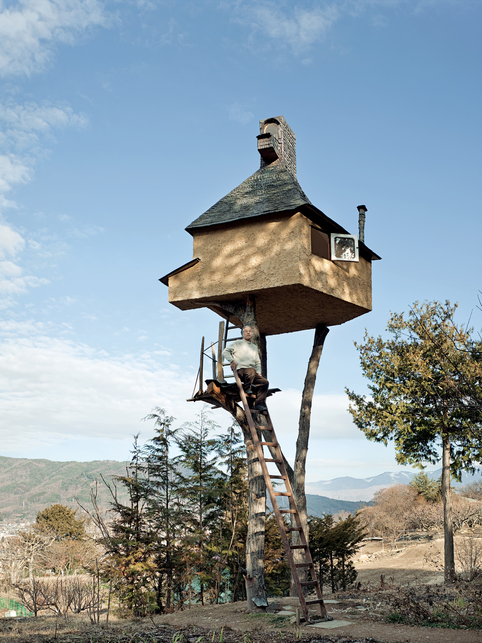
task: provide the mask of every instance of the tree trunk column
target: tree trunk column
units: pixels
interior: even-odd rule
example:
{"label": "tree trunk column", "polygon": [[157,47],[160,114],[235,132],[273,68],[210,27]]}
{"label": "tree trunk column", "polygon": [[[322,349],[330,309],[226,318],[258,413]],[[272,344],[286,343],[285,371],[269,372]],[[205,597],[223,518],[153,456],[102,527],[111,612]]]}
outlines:
{"label": "tree trunk column", "polygon": [[446,584],[450,583],[455,581],[454,537],[453,532],[452,508],[450,482],[451,478],[450,469],[450,441],[448,436],[443,434],[442,439],[443,452],[442,459],[442,494],[444,510],[444,565],[445,569],[444,576],[444,580]]}
{"label": "tree trunk column", "polygon": [[[307,509],[305,487],[306,463],[310,433],[312,404],[317,374],[325,339],[330,329],[324,324],[318,324],[316,327],[312,351],[309,361],[303,389],[300,411],[298,436],[296,444],[296,452],[292,480],[290,479],[302,526],[304,530],[307,543],[309,542],[309,533],[307,517]],[[295,564],[304,563],[304,554],[302,550],[294,549],[293,554]],[[299,578],[302,582],[308,579],[308,573],[307,569],[300,568]],[[294,545],[300,545],[300,537],[298,532],[292,532],[292,541]],[[297,596],[296,587],[292,578],[290,590],[290,596]],[[292,527],[296,527],[296,522],[293,516],[291,522]]]}
{"label": "tree trunk column", "polygon": [[249,501],[248,511],[249,515],[246,548],[246,563],[247,567],[246,580],[246,586],[248,610],[252,611],[268,606],[265,583],[264,570],[265,523],[266,517],[266,485],[260,464],[258,460],[254,444],[251,440],[246,442],[248,461]]}

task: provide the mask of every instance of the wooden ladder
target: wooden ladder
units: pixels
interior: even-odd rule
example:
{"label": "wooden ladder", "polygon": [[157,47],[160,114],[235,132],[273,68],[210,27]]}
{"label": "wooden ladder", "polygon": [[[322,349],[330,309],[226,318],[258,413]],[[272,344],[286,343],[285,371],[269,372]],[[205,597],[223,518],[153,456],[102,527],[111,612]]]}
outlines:
{"label": "wooden ladder", "polygon": [[[240,379],[235,369],[234,374],[253,440],[262,469],[274,513],[276,518],[294,582],[296,587],[301,607],[306,623],[310,622],[308,606],[317,605],[320,611],[320,616],[326,620],[331,620],[327,613],[322,596],[322,591],[316,575],[315,569],[300,518],[280,447],[268,412],[266,412],[267,426],[262,426],[254,422],[253,418],[258,412],[250,408]],[[298,568],[308,568],[311,574],[311,580],[302,583],[299,578]],[[306,563],[294,563],[293,549],[299,549],[304,551]],[[317,596],[316,600],[305,600],[303,588],[315,588]],[[300,545],[291,545],[287,535],[291,532],[300,532]],[[283,518],[284,514],[293,515],[295,519],[296,527],[287,528]],[[288,497],[289,503],[289,509],[280,509],[276,497]],[[286,490],[282,492],[274,491],[272,480],[282,480]],[[260,441],[258,431],[268,431],[271,436],[270,442]],[[268,470],[267,463],[275,463],[280,475],[271,475]],[[264,446],[270,448],[275,458],[266,458],[263,450]]]}

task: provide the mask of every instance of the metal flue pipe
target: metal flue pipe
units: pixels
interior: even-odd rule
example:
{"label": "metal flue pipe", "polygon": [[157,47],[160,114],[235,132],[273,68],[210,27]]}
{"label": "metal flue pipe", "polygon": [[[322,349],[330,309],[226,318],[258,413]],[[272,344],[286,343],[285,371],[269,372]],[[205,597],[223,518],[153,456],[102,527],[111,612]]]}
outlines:
{"label": "metal flue pipe", "polygon": [[357,207],[359,214],[359,221],[358,225],[359,229],[359,240],[363,242],[365,241],[365,222],[367,209],[365,205],[359,205]]}

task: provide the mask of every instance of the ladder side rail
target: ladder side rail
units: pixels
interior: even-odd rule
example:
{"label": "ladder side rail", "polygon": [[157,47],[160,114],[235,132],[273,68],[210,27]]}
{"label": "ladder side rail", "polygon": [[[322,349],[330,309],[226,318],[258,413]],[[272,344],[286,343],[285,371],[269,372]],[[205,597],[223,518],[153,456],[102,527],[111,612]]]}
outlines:
{"label": "ladder side rail", "polygon": [[217,375],[217,363],[215,347],[215,343],[211,342],[212,363],[212,379],[216,381]]}
{"label": "ladder side rail", "polygon": [[[274,446],[269,448],[276,452],[276,459],[282,461],[276,463],[279,471],[284,479],[285,488],[289,499],[289,508],[295,510],[294,514],[296,523],[300,536],[300,548],[304,549],[305,558],[311,573],[311,579],[310,586],[315,580],[316,584],[315,587],[318,599],[322,599],[322,591],[317,578],[315,569],[305,532],[302,524],[294,495],[285,466],[281,449],[268,411],[267,417],[268,421],[268,425]],[[298,586],[299,580],[297,572],[293,577],[299,594],[300,602],[305,602],[304,595]],[[324,603],[320,603],[320,612],[322,616],[326,616],[326,610]]]}
{"label": "ladder side rail", "polygon": [[[299,533],[300,543],[304,549],[305,559],[311,575],[311,581],[309,581],[310,586],[315,582],[314,586],[318,599],[322,599],[322,589],[316,574],[316,570],[313,561],[306,536],[296,504],[296,502],[293,495],[289,497],[290,507],[296,508],[296,513],[294,514]],[[324,603],[320,605],[320,611],[322,616],[326,616],[326,610]]]}
{"label": "ladder side rail", "polygon": [[221,321],[219,325],[218,344],[217,367],[217,378],[220,382],[224,381],[223,358],[222,360],[223,347],[224,325],[224,321]]}
{"label": "ladder side rail", "polygon": [[203,394],[203,373],[204,351],[204,344],[205,340],[204,335],[202,338],[200,356],[199,378],[199,394]]}
{"label": "ladder side rail", "polygon": [[[281,538],[284,546],[290,567],[291,572],[293,577],[304,616],[307,623],[309,622],[309,615],[307,606],[304,597],[297,570],[295,566],[290,544],[287,536],[286,527],[276,499],[266,463],[262,447],[260,443],[255,425],[252,418],[251,411],[248,405],[246,396],[236,369],[233,370],[240,395],[256,449],[259,461],[261,466],[268,490],[270,498],[280,531]],[[282,465],[283,463],[282,458],[280,458]]]}
{"label": "ladder side rail", "polygon": [[225,328],[224,332],[223,345],[223,349],[227,348],[226,347],[227,340],[229,327],[230,321],[230,315],[228,314],[227,316]]}

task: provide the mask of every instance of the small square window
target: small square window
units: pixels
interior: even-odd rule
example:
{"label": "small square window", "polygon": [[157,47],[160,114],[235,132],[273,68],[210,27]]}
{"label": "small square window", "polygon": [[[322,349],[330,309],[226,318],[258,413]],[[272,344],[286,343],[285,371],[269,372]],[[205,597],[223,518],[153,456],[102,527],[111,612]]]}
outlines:
{"label": "small square window", "polygon": [[331,233],[331,257],[333,261],[359,261],[358,237],[354,235]]}

